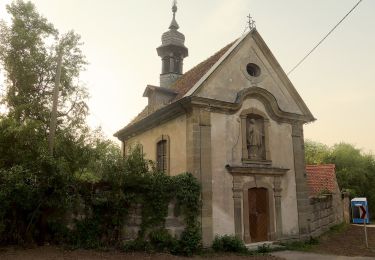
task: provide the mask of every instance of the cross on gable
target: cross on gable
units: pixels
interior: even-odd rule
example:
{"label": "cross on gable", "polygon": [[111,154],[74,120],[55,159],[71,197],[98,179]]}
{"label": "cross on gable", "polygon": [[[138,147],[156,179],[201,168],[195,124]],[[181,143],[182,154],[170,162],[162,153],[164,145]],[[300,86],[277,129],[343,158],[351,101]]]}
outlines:
{"label": "cross on gable", "polygon": [[248,20],[248,25],[250,30],[253,30],[251,29],[256,28],[256,23],[254,19],[252,18],[250,14],[247,16]]}

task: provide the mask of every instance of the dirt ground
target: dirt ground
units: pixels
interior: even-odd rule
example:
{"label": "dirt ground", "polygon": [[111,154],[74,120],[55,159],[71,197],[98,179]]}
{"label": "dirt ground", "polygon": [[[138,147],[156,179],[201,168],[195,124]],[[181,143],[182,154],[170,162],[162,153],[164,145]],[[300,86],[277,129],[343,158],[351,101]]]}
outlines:
{"label": "dirt ground", "polygon": [[240,260],[240,259],[263,260],[280,260],[284,259],[272,256],[248,256],[226,255],[217,255],[202,257],[197,256],[192,258],[181,257],[165,254],[156,254],[134,253],[108,252],[101,252],[90,250],[78,250],[70,251],[52,246],[45,246],[31,249],[22,249],[9,247],[0,249],[0,259],[3,260],[97,260],[101,259],[110,260],[132,260],[138,259],[143,260],[147,259],[158,260],[185,260],[192,259],[196,260],[203,259]]}
{"label": "dirt ground", "polygon": [[314,246],[311,250],[313,252],[346,256],[362,256],[375,257],[375,227],[371,227],[367,228],[368,237],[369,249],[366,248],[365,243],[364,230],[363,226],[351,225],[344,231],[337,233],[329,233],[321,238],[319,245]]}
{"label": "dirt ground", "polygon": [[[45,246],[29,249],[23,249],[10,247],[4,248],[0,248],[0,260],[56,260],[97,260],[101,259],[110,260],[122,260],[138,259],[143,260],[147,259],[166,260],[173,260],[192,259],[196,260],[203,259],[239,260],[241,259],[264,260],[283,260],[273,256],[250,256],[224,255],[196,256],[192,258],[180,257],[167,254],[126,253],[113,251],[107,252],[103,252],[91,250],[76,250],[72,251],[53,246]],[[368,235],[369,249],[366,249],[365,244],[363,226],[350,225],[343,232],[329,232],[320,239],[320,243],[314,246],[308,251],[323,254],[328,254],[346,256],[360,256],[375,257],[375,227],[368,227]]]}

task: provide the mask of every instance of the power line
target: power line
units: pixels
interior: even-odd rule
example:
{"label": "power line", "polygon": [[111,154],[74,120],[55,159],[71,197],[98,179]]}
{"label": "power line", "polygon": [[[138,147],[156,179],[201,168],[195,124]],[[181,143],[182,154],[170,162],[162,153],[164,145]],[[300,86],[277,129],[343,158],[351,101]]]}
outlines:
{"label": "power line", "polygon": [[319,41],[317,45],[307,54],[286,74],[288,75],[294,71],[303,61],[307,59],[308,55],[309,57],[311,53],[315,51],[320,44],[336,29],[350,14],[363,0],[359,0],[357,3],[334,27],[325,35],[323,39]]}

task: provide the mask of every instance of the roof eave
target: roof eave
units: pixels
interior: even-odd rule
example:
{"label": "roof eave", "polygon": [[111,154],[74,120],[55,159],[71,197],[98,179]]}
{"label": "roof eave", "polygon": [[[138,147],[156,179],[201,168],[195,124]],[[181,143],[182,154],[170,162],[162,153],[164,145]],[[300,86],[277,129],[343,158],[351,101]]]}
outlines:
{"label": "roof eave", "polygon": [[113,137],[117,137],[120,140],[125,140],[130,138],[142,132],[144,132],[156,126],[167,122],[174,118],[186,113],[187,106],[190,102],[190,98],[183,98],[164,107],[158,110],[137,122],[131,125],[129,125],[116,132]]}

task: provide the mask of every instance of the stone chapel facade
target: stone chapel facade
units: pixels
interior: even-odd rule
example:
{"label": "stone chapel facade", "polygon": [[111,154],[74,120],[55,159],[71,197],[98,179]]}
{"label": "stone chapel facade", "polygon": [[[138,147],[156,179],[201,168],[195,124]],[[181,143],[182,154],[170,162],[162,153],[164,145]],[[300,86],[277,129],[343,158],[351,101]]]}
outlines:
{"label": "stone chapel facade", "polygon": [[122,142],[122,148],[125,156],[131,146],[140,144],[146,157],[154,161],[159,169],[170,175],[176,175],[183,172],[190,172],[202,183],[202,213],[201,223],[204,244],[209,246],[215,235],[234,234],[247,243],[295,238],[303,238],[309,236],[309,217],[310,211],[305,169],[304,152],[303,125],[315,119],[256,29],[254,28],[187,72],[183,74],[183,61],[188,55],[188,50],[184,44],[185,36],[178,31],[179,27],[175,18],[177,7],[173,5],[173,17],[169,30],[162,35],[162,45],[156,49],[162,61],[162,71],[160,75],[160,86],[147,85],[143,95],[148,98],[148,105],[134,120],[114,135]]}

